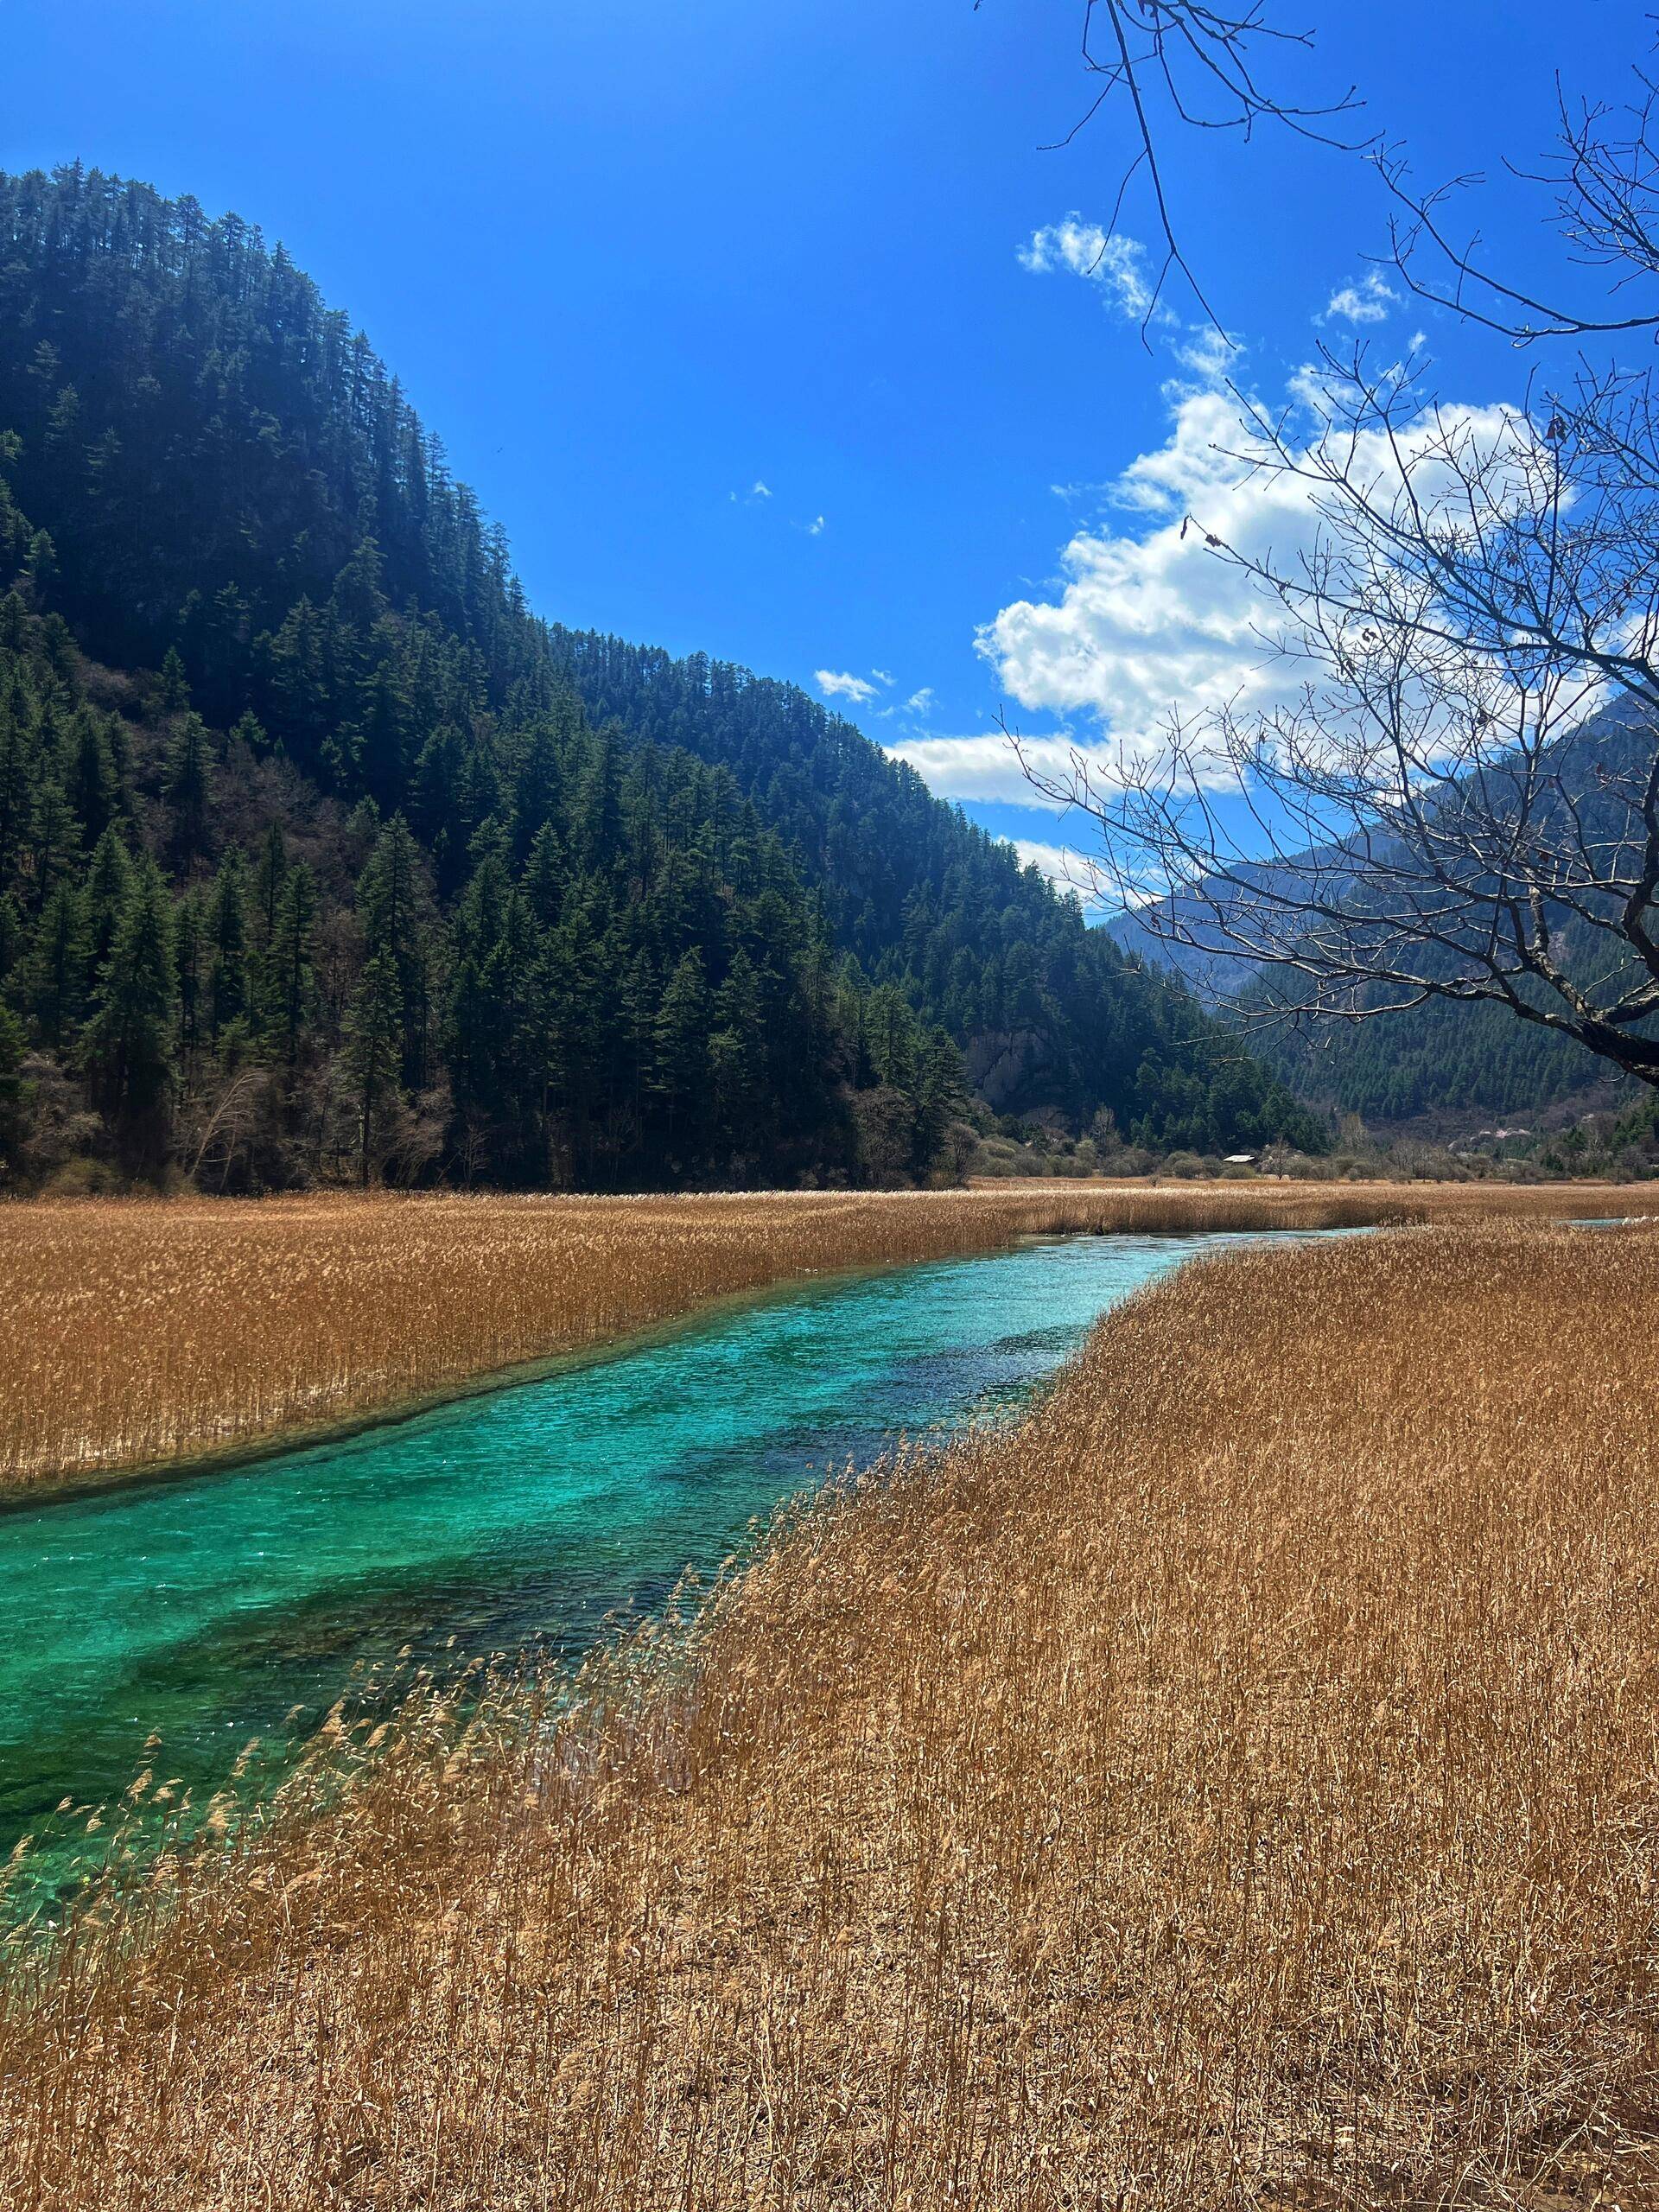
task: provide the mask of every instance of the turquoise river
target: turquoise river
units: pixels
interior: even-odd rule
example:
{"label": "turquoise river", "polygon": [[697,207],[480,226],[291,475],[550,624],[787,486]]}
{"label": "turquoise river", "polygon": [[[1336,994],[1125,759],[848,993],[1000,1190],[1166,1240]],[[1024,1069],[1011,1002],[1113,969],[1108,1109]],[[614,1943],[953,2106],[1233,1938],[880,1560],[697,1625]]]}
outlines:
{"label": "turquoise river", "polygon": [[[685,1568],[711,1571],[781,1498],[879,1451],[899,1433],[938,1432],[1015,1407],[1071,1356],[1100,1313],[1190,1257],[1246,1239],[1105,1236],[1030,1242],[1005,1255],[900,1268],[786,1290],[721,1308],[615,1352],[338,1441],[284,1452],[234,1468],[159,1479],[0,1512],[0,1853],[22,1834],[51,1834],[54,1808],[116,1797],[143,1765],[202,1795],[224,1781],[243,1745],[257,1735],[278,1763],[362,1670],[408,1654],[442,1668],[466,1656],[581,1649],[613,1614],[656,1607]],[[67,1835],[45,1853],[63,1866]]]}

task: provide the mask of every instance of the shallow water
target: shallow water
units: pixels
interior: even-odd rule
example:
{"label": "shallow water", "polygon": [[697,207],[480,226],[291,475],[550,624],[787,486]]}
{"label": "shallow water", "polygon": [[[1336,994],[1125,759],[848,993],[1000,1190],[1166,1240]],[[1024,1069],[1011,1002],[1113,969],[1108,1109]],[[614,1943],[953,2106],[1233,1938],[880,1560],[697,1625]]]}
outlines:
{"label": "shallow water", "polygon": [[200,1477],[167,1479],[0,1516],[0,1849],[69,1798],[80,1804],[118,1795],[143,1764],[202,1792],[220,1784],[247,1739],[298,1743],[353,1678],[411,1648],[417,1657],[580,1649],[615,1611],[657,1606],[684,1569],[714,1570],[757,1516],[828,1473],[871,1460],[896,1433],[942,1428],[1017,1405],[1068,1358],[1101,1313],[1194,1255],[1255,1239],[1217,1235],[1181,1238],[1092,1237],[1033,1242],[1004,1255],[934,1263],[802,1287],[709,1315],[657,1340],[365,1433]]}

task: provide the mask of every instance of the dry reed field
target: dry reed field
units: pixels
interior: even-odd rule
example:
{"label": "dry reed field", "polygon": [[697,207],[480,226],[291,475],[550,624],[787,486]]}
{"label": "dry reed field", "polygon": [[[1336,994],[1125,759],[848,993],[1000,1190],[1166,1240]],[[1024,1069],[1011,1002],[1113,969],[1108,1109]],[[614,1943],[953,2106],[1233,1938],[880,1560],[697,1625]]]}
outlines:
{"label": "dry reed field", "polygon": [[78,1480],[252,1446],[263,1440],[441,1396],[484,1375],[577,1350],[676,1316],[708,1300],[817,1272],[995,1249],[1027,1231],[1349,1225],[1497,1206],[1529,1211],[1623,1211],[1630,1194],[1602,1187],[1506,1190],[1229,1186],[1173,1190],[1066,1185],[1012,1192],[618,1199],[352,1197],[249,1202],[114,1201],[0,1205],[0,1298],[7,1353],[0,1370],[0,1490]]}
{"label": "dry reed field", "polygon": [[516,2212],[531,2208],[984,2208],[1643,2205],[1659,2202],[1659,1230],[1465,1225],[1207,1260],[1119,1308],[1033,1414],[802,1508],[684,1624],[590,1664],[571,1701],[505,1682],[467,1715],[416,1700],[372,1756],[364,1751],[341,1802],[317,1770],[239,1856],[154,1877],[148,1909],[93,1907],[53,1959],[19,1964],[0,2004],[0,2201],[19,2212],[257,2208]]}

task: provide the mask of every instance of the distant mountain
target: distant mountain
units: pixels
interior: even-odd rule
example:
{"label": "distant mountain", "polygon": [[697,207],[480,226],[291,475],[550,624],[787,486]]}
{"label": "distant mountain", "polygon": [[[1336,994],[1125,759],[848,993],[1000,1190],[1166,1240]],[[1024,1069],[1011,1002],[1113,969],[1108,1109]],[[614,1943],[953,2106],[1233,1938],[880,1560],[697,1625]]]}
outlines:
{"label": "distant mountain", "polygon": [[[1517,1020],[1501,1006],[1431,1001],[1417,1007],[1360,1022],[1266,1023],[1249,1029],[1253,1047],[1300,1097],[1319,1109],[1354,1114],[1384,1126],[1428,1118],[1454,1126],[1486,1117],[1535,1115],[1570,1102],[1604,1106],[1630,1096],[1632,1087],[1602,1059],[1567,1038]],[[1259,966],[1228,948],[1224,934],[1212,920],[1214,900],[1197,895],[1158,901],[1149,915],[1120,914],[1104,926],[1119,950],[1180,980],[1208,1002],[1258,1011],[1266,1000]],[[1561,741],[1555,757],[1566,785],[1589,819],[1598,806],[1600,776],[1627,771],[1652,747],[1651,732],[1620,703],[1592,716]],[[1568,965],[1605,957],[1605,946],[1592,946],[1592,933],[1563,912],[1556,932]],[[1253,886],[1291,887],[1291,869],[1262,863],[1241,872]],[[1191,945],[1170,943],[1160,931],[1173,925],[1198,940]],[[1287,988],[1281,970],[1274,997]]]}
{"label": "distant mountain", "polygon": [[1319,1136],[1316,1124],[1178,986],[1126,959],[1047,885],[854,730],[786,684],[549,626],[528,610],[504,545],[366,341],[256,229],[137,184],[76,168],[0,179],[0,1150],[16,1175],[61,1174],[75,1157],[242,1187],[349,1172],[579,1185],[791,1178],[900,1179],[946,1168],[966,1085],[998,1113],[1056,1115],[1079,1127],[1104,1109],[1143,1141],[1216,1149]]}

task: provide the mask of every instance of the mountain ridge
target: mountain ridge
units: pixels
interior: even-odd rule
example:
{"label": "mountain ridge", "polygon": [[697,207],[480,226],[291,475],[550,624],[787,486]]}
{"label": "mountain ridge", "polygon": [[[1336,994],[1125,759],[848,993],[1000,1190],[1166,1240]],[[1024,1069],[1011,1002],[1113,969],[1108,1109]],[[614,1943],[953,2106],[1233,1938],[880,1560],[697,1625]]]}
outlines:
{"label": "mountain ridge", "polygon": [[[1192,1001],[1086,932],[1079,912],[861,735],[791,688],[697,655],[686,661],[558,627],[530,612],[505,545],[366,340],[251,226],[78,167],[0,179],[0,439],[3,439],[4,762],[16,821],[0,859],[0,987],[35,1090],[104,1124],[88,1141],[136,1171],[208,1162],[230,1188],[344,1170],[353,1126],[360,1173],[563,1184],[800,1177],[885,1179],[946,1172],[966,1053],[982,1075],[1024,1039],[999,1105],[1084,1122],[1104,1110],[1146,1140],[1212,1149],[1318,1129]],[[148,908],[149,1027],[151,1105],[130,1111],[128,1079],[97,1077],[98,1039],[111,1037],[111,928],[132,901]],[[266,975],[283,899],[307,901],[301,998],[276,1052]],[[252,1133],[226,1153],[226,1099],[253,1092]]]}
{"label": "mountain ridge", "polygon": [[[1294,979],[1230,949],[1203,890],[1161,898],[1148,910],[1117,914],[1103,925],[1123,951],[1174,976],[1208,1001],[1248,1018],[1254,1046],[1297,1094],[1324,1111],[1358,1115],[1385,1128],[1432,1122],[1440,1128],[1470,1127],[1479,1117],[1618,1107],[1640,1089],[1571,1039],[1516,1019],[1502,1005],[1430,999],[1417,1007],[1356,1021],[1325,1020],[1298,1026],[1294,1019]],[[1638,709],[1616,700],[1587,715],[1555,743],[1552,765],[1576,806],[1589,812],[1604,804],[1602,788],[1649,757],[1653,739]],[[1583,966],[1598,955],[1588,931],[1563,909],[1554,931],[1571,965]],[[1291,884],[1299,859],[1243,865],[1237,872],[1250,885]],[[1328,894],[1337,880],[1339,856],[1333,848],[1317,855]],[[1176,944],[1160,932],[1173,925],[1188,931],[1195,943]],[[1286,1020],[1268,1019],[1268,1007],[1288,1000],[1293,1012]],[[1223,910],[1237,902],[1223,886],[1214,899]]]}

